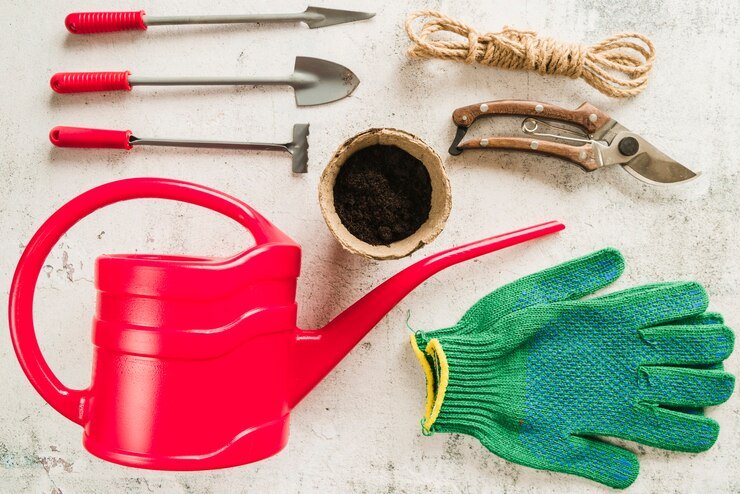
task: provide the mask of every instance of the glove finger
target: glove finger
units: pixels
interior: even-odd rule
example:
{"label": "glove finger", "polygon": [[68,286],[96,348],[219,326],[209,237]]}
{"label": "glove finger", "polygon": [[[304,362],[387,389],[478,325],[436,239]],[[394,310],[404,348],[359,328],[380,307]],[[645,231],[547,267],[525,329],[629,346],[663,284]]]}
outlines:
{"label": "glove finger", "polygon": [[567,452],[554,470],[569,473],[590,479],[614,488],[625,488],[633,483],[639,472],[639,463],[635,454],[627,450],[597,439],[593,439],[576,436],[571,436],[568,442],[569,446]]}
{"label": "glove finger", "polygon": [[588,302],[594,307],[602,310],[602,316],[613,325],[627,325],[638,328],[660,325],[685,318],[699,315],[705,311],[708,304],[708,298],[706,292],[700,284],[693,282],[680,282],[676,283],[664,283],[631,289],[609,296],[604,300],[597,298]]}
{"label": "glove finger", "polygon": [[643,364],[686,365],[714,364],[724,361],[732,353],[734,345],[734,334],[729,327],[719,324],[709,324],[707,325],[680,326],[668,325],[656,326],[640,329],[639,333],[645,345],[646,351],[646,356],[643,360]]}
{"label": "glove finger", "polygon": [[718,313],[712,312],[705,312],[697,316],[693,316],[686,318],[681,319],[670,324],[679,325],[697,325],[724,324],[724,319],[722,315]]}
{"label": "glove finger", "polygon": [[[674,410],[680,412],[697,415],[702,415],[706,412],[704,407],[686,407],[680,406],[660,405],[665,408]],[[694,366],[690,366],[690,368],[700,369],[715,370],[723,371],[724,367],[722,363],[717,364],[699,365]]]}
{"label": "glove finger", "polygon": [[603,302],[616,300],[620,300],[627,295],[634,297],[638,295],[647,293],[655,290],[661,287],[669,287],[674,286],[677,282],[656,282],[614,292],[600,296],[594,300],[602,301]]}
{"label": "glove finger", "polygon": [[620,252],[610,247],[527,276],[501,287],[482,298],[469,309],[455,326],[440,329],[428,332],[417,332],[416,337],[418,348],[425,348],[429,340],[453,334],[460,335],[485,332],[501,318],[515,311],[537,305],[580,298],[596,291],[614,282],[624,271],[624,260]]}
{"label": "glove finger", "polygon": [[617,430],[609,431],[602,431],[602,434],[634,441],[650,446],[673,451],[700,452],[708,450],[716,441],[719,431],[719,424],[712,419],[705,416],[685,413],[649,404],[642,404],[637,406],[635,416],[622,422]]}
{"label": "glove finger", "polygon": [[[700,415],[704,414],[704,407],[673,407],[664,405],[664,408],[672,409],[678,412],[682,412],[690,414]],[[700,364],[688,365],[689,368],[701,369],[716,370],[720,371],[724,370],[724,366],[722,362],[718,363],[710,364]]]}
{"label": "glove finger", "polygon": [[701,407],[721,404],[728,400],[734,390],[734,376],[724,371],[695,369],[676,367],[666,367],[646,366],[640,368],[639,377],[640,401],[656,404],[678,407]]}
{"label": "glove finger", "polygon": [[481,299],[468,310],[457,326],[471,327],[493,323],[511,312],[536,305],[579,298],[596,291],[614,282],[624,271],[624,259],[616,249],[607,248],[527,276],[503,286]]}

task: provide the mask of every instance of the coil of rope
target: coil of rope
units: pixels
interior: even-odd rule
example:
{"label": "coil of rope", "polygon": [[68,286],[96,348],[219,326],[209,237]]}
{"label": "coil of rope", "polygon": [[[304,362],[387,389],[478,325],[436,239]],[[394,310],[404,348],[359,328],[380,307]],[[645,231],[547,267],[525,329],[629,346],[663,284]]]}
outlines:
{"label": "coil of rope", "polygon": [[[413,44],[408,53],[413,58],[433,58],[462,61],[469,64],[473,63],[513,70],[530,70],[542,74],[559,75],[582,79],[602,93],[611,97],[620,98],[637,95],[646,88],[655,57],[655,48],[650,39],[640,33],[628,32],[615,35],[590,46],[564,42],[551,38],[538,36],[535,31],[522,31],[505,26],[501,32],[481,34],[469,26],[436,11],[426,10],[411,13],[406,21],[406,31]],[[437,33],[450,33],[465,39],[454,41],[441,37]],[[414,30],[415,20],[426,19],[418,32]]]}

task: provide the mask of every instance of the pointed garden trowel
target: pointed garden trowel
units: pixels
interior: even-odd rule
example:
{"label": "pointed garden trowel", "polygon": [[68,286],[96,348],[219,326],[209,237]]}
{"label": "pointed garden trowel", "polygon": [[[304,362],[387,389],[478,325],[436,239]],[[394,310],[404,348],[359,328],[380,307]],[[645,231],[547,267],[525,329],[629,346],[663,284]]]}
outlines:
{"label": "pointed garden trowel", "polygon": [[134,30],[145,30],[150,26],[197,24],[267,23],[303,22],[310,28],[319,28],[339,24],[369,19],[376,14],[372,13],[313,7],[309,6],[304,12],[281,14],[214,15],[190,16],[147,16],[144,11],[110,12],[92,12],[70,13],[65,20],[65,25],[70,32],[76,34],[87,34]]}
{"label": "pointed garden trowel", "polygon": [[320,105],[341,99],[351,94],[360,82],[356,75],[344,66],[321,59],[306,57],[296,57],[294,71],[290,76],[276,77],[151,77],[132,76],[129,71],[107,72],[74,72],[58,73],[52,76],[50,83],[53,90],[59,93],[72,93],[125,90],[130,91],[133,86],[189,86],[212,85],[288,85],[294,88],[296,104],[300,106]]}

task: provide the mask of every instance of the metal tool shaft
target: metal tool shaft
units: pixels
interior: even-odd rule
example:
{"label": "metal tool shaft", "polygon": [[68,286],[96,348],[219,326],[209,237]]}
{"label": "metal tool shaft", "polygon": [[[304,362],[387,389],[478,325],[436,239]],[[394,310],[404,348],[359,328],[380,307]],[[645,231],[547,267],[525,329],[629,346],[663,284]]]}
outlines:
{"label": "metal tool shaft", "polygon": [[186,16],[144,16],[144,23],[148,26],[171,25],[202,24],[222,24],[245,23],[265,23],[298,22],[318,21],[323,19],[320,15],[308,12],[300,13],[272,14],[230,15],[208,15]]}
{"label": "metal tool shaft", "polygon": [[131,145],[143,145],[169,147],[202,148],[237,149],[276,151],[283,151],[290,152],[287,144],[261,143],[226,141],[204,140],[191,140],[169,139],[147,138],[139,138],[131,137]]}
{"label": "metal tool shaft", "polygon": [[248,77],[250,78],[237,77],[153,77],[130,76],[128,81],[131,86],[187,86],[210,85],[292,85],[296,83],[294,77],[279,77],[275,78],[267,77],[263,78],[259,77]]}

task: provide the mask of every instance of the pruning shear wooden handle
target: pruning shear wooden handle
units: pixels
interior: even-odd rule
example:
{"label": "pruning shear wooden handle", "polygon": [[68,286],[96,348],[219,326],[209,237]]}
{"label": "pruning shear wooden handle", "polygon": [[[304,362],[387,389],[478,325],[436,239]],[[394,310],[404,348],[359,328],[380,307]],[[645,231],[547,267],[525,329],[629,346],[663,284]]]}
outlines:
{"label": "pruning shear wooden handle", "polygon": [[560,121],[576,125],[584,129],[584,133],[592,134],[608,123],[611,119],[608,115],[589,103],[585,103],[576,109],[571,110],[547,103],[523,100],[498,100],[462,107],[453,112],[453,122],[458,126],[458,132],[449,150],[450,154],[458,155],[467,149],[503,149],[536,152],[561,158],[577,164],[587,171],[593,171],[599,167],[598,157],[590,143],[584,141],[578,146],[545,140],[515,137],[493,137],[469,140],[461,143],[471,125],[481,117],[504,116],[528,116]]}
{"label": "pruning shear wooden handle", "polygon": [[585,144],[581,146],[575,146],[549,141],[539,141],[526,138],[510,137],[490,137],[488,138],[472,139],[464,142],[457,147],[459,153],[466,149],[492,149],[525,151],[541,153],[560,158],[570,161],[580,166],[587,171],[593,171],[600,167],[592,144]]}
{"label": "pruning shear wooden handle", "polygon": [[[605,166],[618,164],[635,177],[652,184],[662,184],[682,182],[698,176],[694,172],[667,156],[640,136],[621,125],[607,114],[589,103],[585,103],[573,110],[546,103],[523,100],[498,100],[462,107],[453,112],[453,121],[457,127],[457,132],[449,151],[454,156],[470,149],[502,149],[533,152],[553,156],[573,162],[588,172]],[[495,116],[525,116],[521,129],[529,137],[513,137],[493,136],[462,141],[470,127],[478,118]],[[554,121],[565,123],[569,127],[563,127],[549,122]],[[555,129],[561,133],[554,133],[546,129]]]}
{"label": "pruning shear wooden handle", "polygon": [[523,100],[497,100],[459,108],[453,112],[453,122],[460,128],[469,128],[478,118],[488,116],[502,116],[506,115],[517,116],[527,116],[538,117],[562,121],[578,125],[585,129],[588,133],[593,133],[611,120],[610,116],[588,103],[583,104],[575,110],[566,109],[552,104]]}

